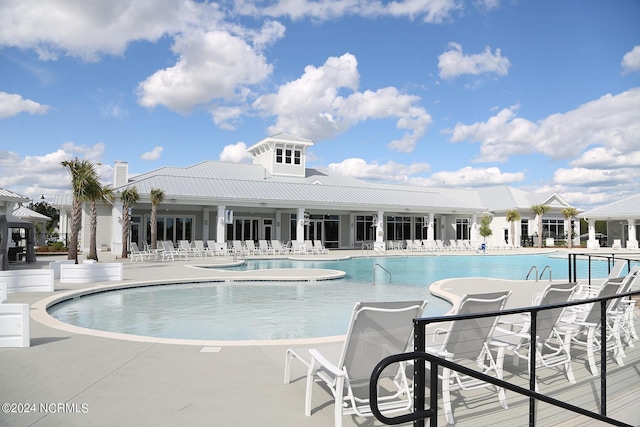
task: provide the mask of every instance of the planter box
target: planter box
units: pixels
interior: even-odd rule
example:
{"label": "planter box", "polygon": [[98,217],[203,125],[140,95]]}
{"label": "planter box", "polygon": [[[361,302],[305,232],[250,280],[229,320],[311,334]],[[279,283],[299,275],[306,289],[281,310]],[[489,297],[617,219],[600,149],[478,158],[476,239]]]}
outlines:
{"label": "planter box", "polygon": [[109,281],[123,281],[123,263],[83,263],[81,264],[60,264],[60,283],[87,283]]}
{"label": "planter box", "polygon": [[6,283],[8,293],[31,292],[54,292],[54,274],[53,270],[45,269],[25,269],[23,270],[0,271],[0,282]]}
{"label": "planter box", "polygon": [[49,262],[49,269],[53,270],[54,272],[54,279],[60,279],[60,266],[63,264],[75,264],[75,260],[60,260],[62,261],[57,261]]}
{"label": "planter box", "polygon": [[29,304],[0,304],[0,347],[30,347],[29,317]]}

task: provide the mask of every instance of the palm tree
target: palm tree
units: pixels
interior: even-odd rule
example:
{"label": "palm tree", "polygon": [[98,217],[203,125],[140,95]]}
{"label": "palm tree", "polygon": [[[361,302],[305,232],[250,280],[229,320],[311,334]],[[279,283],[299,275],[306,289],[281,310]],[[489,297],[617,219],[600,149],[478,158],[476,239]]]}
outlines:
{"label": "palm tree", "polygon": [[515,245],[515,222],[521,220],[521,216],[518,212],[518,211],[514,209],[506,212],[506,220],[510,223],[511,243],[514,247]]}
{"label": "palm tree", "polygon": [[96,237],[97,235],[97,204],[98,202],[106,204],[114,201],[114,194],[113,189],[110,185],[102,186],[98,182],[89,190],[88,199],[91,203],[90,226],[90,252],[86,259],[92,259],[98,262]]}
{"label": "palm tree", "polygon": [[578,213],[576,209],[573,207],[564,208],[561,212],[565,218],[568,222],[567,239],[567,245],[570,250],[572,247],[573,233],[573,229],[571,226],[571,219]]}
{"label": "palm tree", "polygon": [[87,160],[81,160],[76,157],[75,159],[62,161],[61,165],[67,169],[71,177],[71,187],[73,196],[72,209],[71,231],[69,245],[68,260],[74,260],[77,264],[78,238],[81,224],[82,204],[85,201],[92,188],[98,181],[97,174],[93,163]]}
{"label": "palm tree", "polygon": [[165,197],[165,193],[160,189],[154,189],[151,189],[150,196],[152,208],[151,211],[150,227],[151,241],[151,249],[155,250],[157,245],[157,209],[159,204],[163,202]]}
{"label": "palm tree", "polygon": [[121,192],[121,199],[123,203],[122,224],[122,251],[121,258],[128,258],[128,250],[129,232],[130,216],[129,209],[138,202],[140,198],[136,187],[132,186],[127,188]]}
{"label": "palm tree", "polygon": [[552,208],[546,205],[532,205],[531,210],[537,215],[538,235],[537,242],[537,246],[541,248],[542,246],[542,216]]}

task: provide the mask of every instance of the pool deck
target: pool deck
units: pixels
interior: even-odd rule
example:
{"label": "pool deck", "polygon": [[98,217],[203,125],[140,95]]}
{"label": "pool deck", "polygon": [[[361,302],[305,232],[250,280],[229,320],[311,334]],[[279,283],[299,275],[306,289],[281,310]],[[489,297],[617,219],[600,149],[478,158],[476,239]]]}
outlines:
{"label": "pool deck", "polygon": [[[340,345],[340,336],[311,343],[302,341],[273,343],[253,342],[173,342],[154,339],[145,340],[117,339],[107,336],[91,335],[64,328],[42,312],[45,301],[85,288],[109,286],[113,283],[95,283],[90,285],[61,284],[56,280],[56,292],[10,294],[8,303],[30,303],[32,315],[30,324],[31,348],[0,348],[0,403],[18,403],[22,413],[0,413],[0,426],[27,426],[144,425],[165,426],[188,425],[253,426],[330,426],[334,423],[332,398],[317,385],[314,392],[312,417],[304,416],[304,366],[293,364],[292,378],[296,380],[290,385],[283,385],[284,353],[290,347],[329,349]],[[229,260],[208,257],[184,261],[131,263],[124,260],[124,284],[144,282],[214,279],[219,280],[245,280],[247,275],[192,267],[204,264],[210,267]],[[493,394],[480,392],[471,404],[453,404],[458,426],[498,425],[512,426],[526,424],[526,401],[508,393],[510,410],[501,410]],[[609,371],[609,385],[621,395],[640,392],[640,345],[628,353],[624,371],[613,362]],[[541,387],[551,387],[566,395],[576,394],[577,386],[568,387],[568,382],[549,369]],[[610,404],[610,411],[633,425],[640,425],[637,414],[629,414],[619,399]],[[584,387],[593,387],[593,380],[581,363],[574,363],[576,377]],[[539,425],[590,425],[585,419],[561,413],[562,420]],[[377,420],[343,416],[344,426],[380,426]],[[39,257],[38,263],[28,265],[12,265],[10,269],[25,268],[45,268],[49,261],[67,257]],[[361,250],[345,251],[333,250],[327,257],[362,256]],[[100,253],[100,262],[118,261],[111,255]],[[456,295],[466,290],[455,287],[443,290]],[[532,253],[532,250],[504,252],[509,254]],[[273,272],[275,280],[284,272]],[[445,254],[470,255],[474,253],[452,253]],[[621,256],[632,252],[617,251]],[[559,420],[551,414],[549,420]],[[521,295],[523,301],[531,296]]]}

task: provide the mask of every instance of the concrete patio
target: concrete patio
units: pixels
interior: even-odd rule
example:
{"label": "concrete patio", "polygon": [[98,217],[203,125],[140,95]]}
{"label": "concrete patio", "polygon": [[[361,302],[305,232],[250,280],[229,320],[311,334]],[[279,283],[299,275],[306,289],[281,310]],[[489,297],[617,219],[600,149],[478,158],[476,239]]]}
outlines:
{"label": "concrete patio", "polygon": [[[284,357],[286,349],[300,343],[285,343],[274,345],[246,342],[241,345],[219,345],[209,342],[193,342],[188,345],[152,340],[145,342],[82,334],[52,327],[55,323],[34,315],[39,302],[48,297],[89,286],[56,283],[56,292],[10,294],[8,302],[31,304],[31,348],[0,348],[0,403],[14,403],[15,412],[3,410],[0,414],[0,426],[28,426],[143,425],[166,426],[182,425],[267,426],[333,426],[333,402],[329,395],[318,388],[314,394],[314,414],[310,417],[304,416],[304,366],[294,364],[293,383],[285,386],[283,380]],[[497,425],[527,425],[526,400],[508,393],[510,410],[502,410],[491,393],[478,392],[471,404],[454,403],[457,426]],[[125,283],[160,280],[199,279],[215,276],[215,272],[190,267],[195,263],[214,263],[222,260],[214,258],[196,258],[188,261],[131,263],[125,260]],[[610,405],[610,414],[635,425],[640,423],[637,414],[622,404],[640,390],[640,348],[629,352],[624,368],[611,363],[609,374],[610,394],[621,398]],[[578,399],[585,408],[585,391],[598,386],[583,364],[575,363],[576,376],[581,382],[579,386],[568,387],[568,383],[551,376],[542,380],[545,390],[556,390],[563,399]],[[588,419],[546,409],[542,425],[568,425],[589,424]],[[383,424],[371,419],[344,417],[345,426],[375,426]],[[361,251],[332,251],[330,256],[358,255]],[[303,345],[318,348],[337,346],[334,341]],[[28,268],[43,268],[50,259],[43,257]],[[111,255],[100,254],[102,261],[115,261]],[[102,286],[108,283],[97,283],[90,286]],[[445,425],[444,419],[439,419],[439,425]],[[520,373],[514,372],[515,382]]]}

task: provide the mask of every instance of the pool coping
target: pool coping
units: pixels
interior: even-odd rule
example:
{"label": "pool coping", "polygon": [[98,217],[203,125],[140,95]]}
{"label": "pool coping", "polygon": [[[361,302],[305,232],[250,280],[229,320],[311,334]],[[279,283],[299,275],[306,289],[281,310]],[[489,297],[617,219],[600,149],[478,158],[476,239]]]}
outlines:
{"label": "pool coping", "polygon": [[[76,289],[55,294],[35,302],[30,306],[30,314],[33,319],[46,326],[72,333],[130,341],[165,344],[200,346],[211,348],[230,346],[257,346],[304,345],[343,341],[345,335],[309,338],[258,340],[216,340],[172,338],[163,338],[106,331],[78,326],[58,320],[49,314],[48,309],[55,305],[74,298],[122,289],[194,283],[237,283],[240,287],[243,282],[269,281],[282,282],[312,282],[340,279],[347,274],[342,270],[299,268],[263,269],[243,271],[225,271],[207,266],[206,271],[215,273],[212,277],[156,280],[110,283]],[[195,265],[183,265],[188,268],[202,268]]]}

